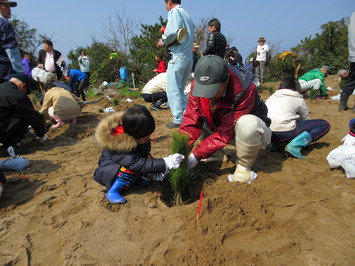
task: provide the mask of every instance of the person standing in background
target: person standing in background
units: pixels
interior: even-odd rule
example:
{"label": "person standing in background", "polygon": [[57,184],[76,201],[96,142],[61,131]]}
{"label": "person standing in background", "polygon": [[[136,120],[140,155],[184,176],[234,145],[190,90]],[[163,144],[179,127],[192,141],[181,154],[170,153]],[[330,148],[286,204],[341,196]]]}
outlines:
{"label": "person standing in background", "polygon": [[207,42],[205,50],[202,53],[203,57],[205,55],[210,55],[212,54],[220,56],[223,59],[226,53],[227,42],[225,36],[220,32],[221,28],[221,24],[219,20],[215,18],[214,18],[209,21],[208,26],[209,34],[207,38]]}
{"label": "person standing in background", "polygon": [[19,73],[23,73],[24,69],[21,61],[21,57],[18,46],[18,41],[20,37],[8,20],[11,18],[11,7],[16,7],[18,3],[10,1],[4,1],[0,0],[0,83],[8,80],[10,74]]}
{"label": "person standing in background", "polygon": [[[340,97],[339,111],[344,111],[348,109],[347,102],[349,97],[353,92],[355,88],[355,12],[353,12],[350,18],[350,21],[348,29],[348,45],[349,55],[348,60],[350,63],[350,72],[348,77],[342,90]],[[354,102],[353,109],[353,113],[355,113],[355,104]]]}
{"label": "person standing in background", "polygon": [[23,58],[22,60],[22,64],[24,68],[24,72],[27,76],[32,77],[31,73],[31,69],[30,62],[31,56],[27,53],[25,53]]}
{"label": "person standing in background", "polygon": [[88,76],[88,81],[89,83],[90,75],[90,68],[91,60],[89,56],[83,51],[82,52],[78,59],[79,64],[80,68],[80,70]]}
{"label": "person standing in background", "polygon": [[44,49],[40,50],[39,52],[38,63],[38,67],[41,68],[49,73],[47,77],[51,79],[55,78],[58,80],[60,80],[62,76],[61,65],[62,62],[58,62],[61,56],[61,53],[53,48],[53,42],[49,40],[45,40],[44,43]]}
{"label": "person standing in background", "polygon": [[259,42],[259,46],[258,44],[256,52],[255,60],[259,62],[259,66],[255,68],[255,73],[260,83],[263,83],[264,82],[266,67],[270,59],[271,52],[269,46],[266,44],[265,43],[266,41],[264,37],[260,37],[258,41]]}
{"label": "person standing in background", "polygon": [[[184,88],[191,72],[193,62],[192,58],[192,54],[194,35],[194,25],[190,16],[181,6],[181,0],[165,0],[165,6],[168,12],[168,21],[161,40],[160,38],[156,46],[161,47],[165,46],[169,47],[172,57],[168,64],[167,94],[170,107],[173,117],[173,122],[165,125],[169,128],[176,128],[180,126],[185,108],[186,108],[187,100],[184,92]],[[177,34],[178,31],[183,34]]]}

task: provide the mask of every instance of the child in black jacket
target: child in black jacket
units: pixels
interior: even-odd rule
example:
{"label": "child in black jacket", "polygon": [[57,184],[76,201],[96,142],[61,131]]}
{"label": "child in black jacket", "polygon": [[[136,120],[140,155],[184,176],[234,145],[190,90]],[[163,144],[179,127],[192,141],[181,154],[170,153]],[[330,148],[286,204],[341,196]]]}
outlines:
{"label": "child in black jacket", "polygon": [[156,159],[149,158],[150,156],[151,145],[150,136],[155,130],[155,121],[148,109],[143,106],[135,106],[128,109],[124,112],[118,112],[103,119],[99,124],[96,130],[95,136],[97,141],[104,149],[98,163],[98,167],[95,171],[94,176],[94,180],[107,187],[108,191],[106,194],[107,199],[112,203],[125,203],[126,199],[120,195],[121,191],[125,188],[130,187],[133,183],[148,184],[149,180],[143,177],[148,174],[153,174],[155,180],[162,180],[169,170],[179,168],[181,162],[185,157],[180,154],[174,154],[164,158]]}

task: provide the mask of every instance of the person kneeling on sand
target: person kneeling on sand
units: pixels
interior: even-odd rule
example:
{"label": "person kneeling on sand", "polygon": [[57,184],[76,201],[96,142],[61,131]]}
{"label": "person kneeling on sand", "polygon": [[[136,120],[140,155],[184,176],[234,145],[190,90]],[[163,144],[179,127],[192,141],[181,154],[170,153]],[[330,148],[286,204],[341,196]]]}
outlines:
{"label": "person kneeling on sand", "polygon": [[31,126],[36,134],[42,141],[46,141],[47,137],[45,129],[45,121],[43,117],[39,112],[35,110],[31,101],[27,94],[30,94],[33,87],[33,82],[28,76],[22,73],[17,73],[10,76],[10,80],[1,84],[0,87],[0,144],[1,142],[0,152],[4,154],[9,146],[13,146],[15,150],[15,154],[26,153],[26,150],[17,146],[23,138],[28,130],[28,127]]}
{"label": "person kneeling on sand", "polygon": [[268,127],[270,121],[267,117],[267,108],[260,98],[257,93],[257,88],[248,75],[241,75],[240,70],[236,67],[231,65],[227,65],[221,57],[214,55],[207,55],[200,58],[196,66],[194,74],[194,80],[191,86],[191,92],[180,129],[181,133],[188,135],[188,145],[193,145],[199,137],[204,138],[196,147],[189,156],[188,161],[188,168],[192,168],[202,159],[207,159],[206,162],[211,161],[218,161],[222,162],[224,157],[223,148],[235,139],[236,150],[236,154],[238,158],[235,174],[228,177],[230,182],[251,182],[257,175],[250,170],[258,155],[259,150],[269,144],[271,137],[271,131]]}
{"label": "person kneeling on sand", "polygon": [[152,104],[151,109],[156,110],[162,107],[162,103],[163,104],[167,102],[167,95],[166,91],[167,87],[167,74],[166,72],[158,74],[154,77],[144,86],[142,90],[141,95],[144,101],[153,103]]}
{"label": "person kneeling on sand", "polygon": [[267,99],[266,104],[268,108],[268,116],[271,120],[272,140],[272,145],[270,145],[270,150],[275,152],[280,143],[288,143],[285,149],[286,152],[297,158],[306,158],[301,153],[301,148],[308,146],[310,143],[318,140],[328,133],[330,126],[328,122],[322,119],[310,119],[308,109],[301,93],[301,88],[298,80],[293,77],[287,77],[281,83],[279,89]]}
{"label": "person kneeling on sand", "polygon": [[128,109],[124,112],[118,112],[104,118],[99,124],[96,130],[95,137],[99,145],[103,147],[104,149],[98,163],[98,166],[94,173],[94,180],[107,188],[106,198],[112,203],[125,203],[126,199],[121,194],[123,190],[135,184],[146,186],[150,184],[150,179],[144,177],[149,174],[153,175],[153,179],[161,182],[169,170],[179,168],[180,162],[184,159],[183,155],[177,153],[164,158],[152,159],[150,155],[151,145],[150,135],[155,131],[155,122],[153,117],[146,107],[137,105]]}
{"label": "person kneeling on sand", "polygon": [[53,83],[46,83],[45,88],[46,92],[44,97],[42,106],[40,112],[48,116],[53,119],[57,123],[51,127],[56,128],[64,126],[68,120],[72,125],[76,124],[76,119],[80,114],[82,109],[85,105],[81,99],[72,93],[64,89],[65,88],[53,87]]}

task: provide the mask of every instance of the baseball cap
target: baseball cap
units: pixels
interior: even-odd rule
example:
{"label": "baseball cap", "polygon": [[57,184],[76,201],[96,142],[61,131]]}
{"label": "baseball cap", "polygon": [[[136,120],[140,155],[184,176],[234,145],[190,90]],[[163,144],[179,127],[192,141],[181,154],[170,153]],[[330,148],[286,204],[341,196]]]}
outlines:
{"label": "baseball cap", "polygon": [[0,4],[9,4],[11,8],[12,7],[16,7],[17,6],[17,2],[9,1],[4,1],[0,0]]}
{"label": "baseball cap", "polygon": [[355,118],[354,118],[350,120],[349,125],[350,128],[355,128]]}
{"label": "baseball cap", "polygon": [[322,65],[322,67],[320,67],[326,69],[327,72],[329,72],[329,67],[326,65]]}
{"label": "baseball cap", "polygon": [[227,77],[228,73],[227,66],[224,60],[220,57],[216,55],[207,55],[200,58],[197,63],[195,69],[194,74],[194,78],[195,82],[193,92],[192,90],[192,95],[196,97],[210,98],[214,97],[217,93],[221,83]]}
{"label": "baseball cap", "polygon": [[34,83],[33,83],[32,79],[25,74],[21,73],[16,73],[9,76],[9,80],[12,80],[10,79],[15,78],[21,81],[27,85],[27,94],[31,93],[31,89],[35,89]]}

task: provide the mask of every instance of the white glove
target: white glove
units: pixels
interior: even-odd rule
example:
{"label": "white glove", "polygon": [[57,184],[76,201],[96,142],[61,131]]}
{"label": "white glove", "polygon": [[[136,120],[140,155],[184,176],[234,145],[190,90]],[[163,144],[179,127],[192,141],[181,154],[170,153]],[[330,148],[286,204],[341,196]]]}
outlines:
{"label": "white glove", "polygon": [[191,153],[188,158],[188,164],[187,169],[189,170],[193,168],[197,165],[197,160],[193,153]]}
{"label": "white glove", "polygon": [[170,155],[167,157],[163,158],[165,162],[167,170],[176,169],[180,167],[180,165],[181,161],[185,158],[184,155],[177,153],[176,154]]}
{"label": "white glove", "polygon": [[40,137],[40,142],[43,143],[48,140],[48,137],[45,133],[44,135],[41,139]]}
{"label": "white glove", "polygon": [[158,181],[163,181],[163,180],[166,176],[165,177],[165,173],[157,173],[153,175],[152,178],[153,180]]}

